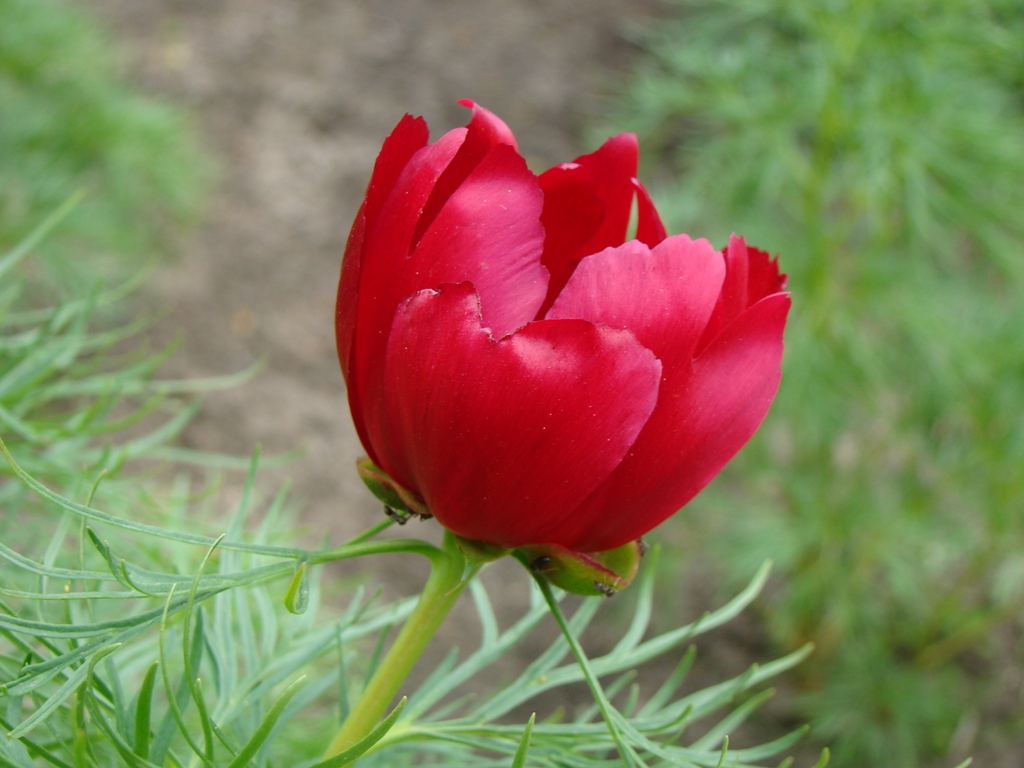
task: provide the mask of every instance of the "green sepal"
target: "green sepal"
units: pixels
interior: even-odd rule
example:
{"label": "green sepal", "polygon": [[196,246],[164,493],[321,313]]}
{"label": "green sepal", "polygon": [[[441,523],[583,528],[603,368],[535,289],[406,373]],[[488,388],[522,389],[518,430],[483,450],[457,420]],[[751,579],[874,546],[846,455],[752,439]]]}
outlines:
{"label": "green sepal", "polygon": [[552,584],[568,592],[591,596],[601,595],[610,596],[628,586],[635,578],[644,549],[641,541],[637,540],[611,550],[591,553],[576,552],[557,545],[548,544],[523,547],[518,550],[519,559],[535,572],[541,574]]}
{"label": "green sepal", "polygon": [[483,542],[466,539],[453,534],[453,538],[469,564],[479,566],[499,559],[511,553],[511,549]]}
{"label": "green sepal", "polygon": [[370,491],[388,508],[407,518],[413,515],[425,519],[433,516],[421,499],[397,483],[369,458],[364,457],[355,461],[358,474]]}

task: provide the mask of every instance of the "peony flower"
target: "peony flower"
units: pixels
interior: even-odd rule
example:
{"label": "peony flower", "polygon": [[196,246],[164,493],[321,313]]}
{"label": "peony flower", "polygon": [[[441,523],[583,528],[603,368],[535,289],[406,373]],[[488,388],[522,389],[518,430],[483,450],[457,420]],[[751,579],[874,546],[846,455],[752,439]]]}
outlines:
{"label": "peony flower", "polygon": [[[344,253],[336,315],[337,344],[355,426],[370,459],[362,473],[393,505],[433,517],[462,538],[507,548],[532,547],[538,552],[602,553],[635,541],[690,501],[746,443],[765,417],[779,384],[784,327],[790,303],[775,261],[734,235],[723,251],[683,235],[667,236],[653,204],[636,177],[638,150],[634,135],[613,136],[595,152],[536,175],[528,169],[506,124],[481,107],[463,101],[473,109],[471,122],[429,143],[425,121],[406,115],[384,142]],[[634,200],[637,216],[635,239],[626,240]]]}

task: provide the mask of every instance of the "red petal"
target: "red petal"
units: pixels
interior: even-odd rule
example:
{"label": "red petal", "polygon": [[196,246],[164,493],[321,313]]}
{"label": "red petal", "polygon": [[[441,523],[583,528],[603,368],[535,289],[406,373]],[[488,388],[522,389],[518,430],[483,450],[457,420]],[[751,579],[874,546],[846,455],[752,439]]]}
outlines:
{"label": "red petal", "polygon": [[361,272],[366,220],[366,203],[364,199],[355,218],[347,240],[343,258],[335,309],[335,325],[337,350],[345,382],[349,382],[351,363],[352,344],[355,327],[359,281]]}
{"label": "red petal", "polygon": [[429,130],[423,118],[406,115],[386,139],[378,156],[366,193],[366,210],[367,224],[370,229],[376,225],[376,219],[384,203],[395,187],[399,178],[412,157],[420,150],[426,146],[429,138]]}
{"label": "red petal", "polygon": [[411,255],[401,280],[400,296],[406,297],[423,288],[432,288],[446,282],[472,281],[480,297],[484,324],[499,339],[534,319],[546,292],[548,275],[540,260],[544,242],[544,230],[540,220],[543,198],[536,179],[514,148],[502,145],[494,149],[450,197]]}
{"label": "red petal", "polygon": [[512,147],[501,145],[492,150],[445,202],[432,223],[411,252],[411,230],[419,208],[416,203],[423,200],[442,169],[439,165],[453,154],[451,143],[440,152],[437,142],[416,169],[411,164],[407,187],[405,174],[381,216],[376,233],[367,236],[366,261],[361,282],[359,323],[369,330],[370,342],[359,345],[358,355],[382,360],[385,330],[390,329],[396,304],[418,290],[435,287],[443,282],[474,281],[483,299],[485,320],[496,334],[503,335],[533,319],[546,290],[547,273],[539,262],[544,240],[540,217],[542,198],[536,178]]}
{"label": "red petal", "polygon": [[[369,453],[373,454],[366,430],[359,384],[356,379],[354,368],[355,356],[353,346],[358,305],[358,293],[366,217],[365,216],[366,202],[364,199],[349,235],[343,260],[335,311],[336,344],[354,425],[361,442]],[[371,459],[376,462],[376,455],[370,455]]]}
{"label": "red petal", "polygon": [[598,551],[613,548],[640,537],[677,511],[698,493],[749,440],[767,413],[779,385],[784,326],[790,303],[788,295],[775,294],[754,305],[729,325],[695,361],[689,373],[672,382],[663,382],[657,407],[626,458],[601,487],[546,540],[579,551]]}
{"label": "red petal", "polygon": [[491,112],[468,100],[463,100],[458,103],[472,109],[472,118],[466,129],[465,138],[456,154],[434,186],[413,234],[413,243],[417,243],[448,199],[474,169],[495,146],[504,145],[517,149],[515,138],[507,125]]}
{"label": "red petal", "polygon": [[589,170],[595,181],[597,195],[605,202],[606,207],[604,220],[599,230],[584,246],[584,253],[594,253],[605,248],[619,245],[624,242],[631,213],[634,191],[632,180],[637,175],[638,159],[638,146],[636,136],[632,134],[621,134],[609,139],[594,153],[577,158],[575,162]]}
{"label": "red petal", "polygon": [[[565,238],[566,244],[561,250],[547,249],[544,262],[552,276],[547,299],[542,310],[542,314],[559,293],[580,259],[605,248],[621,245],[625,240],[631,213],[634,191],[632,180],[637,173],[638,149],[636,137],[632,134],[621,134],[609,139],[596,152],[578,157],[573,163],[564,165],[564,169],[576,168],[575,172],[580,179],[586,178],[593,186],[577,197],[583,218],[587,219],[587,229],[595,212],[594,197],[601,204],[600,222],[592,233],[578,240]],[[545,225],[548,231],[567,231],[578,224],[569,223],[575,215],[572,196],[558,201],[546,215]]]}
{"label": "red petal", "polygon": [[374,226],[384,202],[391,193],[400,175],[413,155],[425,146],[429,138],[426,123],[420,118],[405,115],[385,141],[375,163],[364,200],[357,214],[348,238],[343,259],[335,315],[336,344],[343,375],[347,384],[351,410],[357,430],[364,444],[368,445],[362,415],[358,385],[354,382],[353,362],[353,349],[358,303],[358,291],[361,277],[366,230]]}
{"label": "red petal", "polygon": [[666,239],[652,250],[636,240],[583,259],[548,313],[546,318],[578,318],[629,330],[666,365],[666,377],[681,365],[689,366],[696,345],[714,309],[725,274],[721,255],[705,240],[694,241],[683,234]]}
{"label": "red petal", "polygon": [[349,377],[352,336],[355,325],[357,300],[356,295],[359,285],[366,229],[374,227],[381,208],[408,162],[416,152],[426,145],[428,138],[428,129],[422,118],[414,118],[407,113],[385,140],[376,161],[363,203],[358,212],[346,243],[336,307],[336,333],[339,356],[346,381]]}
{"label": "red petal", "polygon": [[381,449],[384,468],[401,484],[419,493],[442,524],[463,537],[509,547],[535,542],[602,482],[627,452],[655,405],[661,369],[659,362],[628,333],[576,320],[536,322],[497,342],[481,325],[477,297],[468,283],[418,293],[398,310],[388,345],[385,375],[389,410],[372,432]]}
{"label": "red petal", "polygon": [[652,247],[666,239],[667,233],[648,191],[640,181],[634,178],[632,182],[637,195],[638,211],[638,221],[636,239]]}
{"label": "red petal", "polygon": [[584,244],[591,240],[602,224],[606,205],[597,195],[593,176],[587,168],[573,163],[566,163],[549,169],[538,178],[544,197],[544,206],[541,219],[546,234],[542,262],[550,274],[548,297],[540,311],[542,315],[568,280],[580,258],[588,254],[582,251]]}
{"label": "red petal", "polygon": [[[381,206],[372,226],[366,217],[359,274],[354,275],[354,285],[350,284],[343,268],[342,291],[352,298],[344,299],[345,315],[339,335],[346,334],[349,351],[348,388],[350,406],[363,443],[374,459],[372,447],[360,425],[365,418],[367,378],[382,367],[385,331],[389,329],[395,306],[401,298],[386,290],[395,272],[405,265],[412,243],[412,232],[435,183],[461,146],[466,130],[462,128],[448,132],[435,143],[423,147],[409,156]],[[350,317],[353,303],[357,304],[354,317]],[[343,300],[339,293],[339,307]]]}
{"label": "red petal", "polygon": [[743,237],[732,234],[727,248],[723,250],[726,266],[726,277],[718,303],[698,348],[703,350],[724,327],[741,313],[764,297],[784,291],[786,276],[779,273],[777,262],[763,251],[747,246]]}
{"label": "red petal", "polygon": [[438,181],[461,147],[467,132],[465,128],[457,128],[446,133],[437,141],[422,148],[409,159],[386,200],[382,203],[380,212],[372,226],[367,228],[365,251],[373,261],[387,263],[408,255],[414,246],[413,232]]}
{"label": "red petal", "polygon": [[474,281],[484,300],[484,318],[497,335],[507,334],[533,319],[546,291],[547,274],[540,262],[544,234],[539,219],[543,200],[536,179],[512,146],[501,143],[512,136],[497,118],[478,107],[468,128],[451,130],[434,143],[420,149],[407,158],[371,227],[367,218],[361,270],[358,276],[358,306],[353,323],[346,315],[341,324],[350,346],[348,370],[349,397],[361,439],[373,459],[378,459],[364,424],[372,418],[368,411],[384,407],[381,395],[385,346],[397,304],[420,289],[435,287],[444,282]]}
{"label": "red petal", "polygon": [[518,149],[516,141],[512,132],[504,121],[485,108],[468,99],[458,100],[459,104],[472,110],[472,115],[469,127],[470,134],[481,137],[482,143],[489,148],[501,144],[509,145],[514,149]]}

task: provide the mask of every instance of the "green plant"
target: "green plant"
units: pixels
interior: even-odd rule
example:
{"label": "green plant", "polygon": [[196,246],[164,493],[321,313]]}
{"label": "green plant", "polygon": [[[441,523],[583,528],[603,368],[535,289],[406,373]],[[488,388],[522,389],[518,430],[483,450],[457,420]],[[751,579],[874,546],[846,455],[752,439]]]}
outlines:
{"label": "green plant", "polygon": [[691,519],[713,546],[735,579],[767,555],[778,560],[784,579],[766,619],[776,638],[788,645],[814,640],[820,649],[807,671],[808,711],[817,715],[823,736],[835,737],[840,765],[914,764],[964,749],[953,737],[975,719],[988,724],[976,746],[1003,728],[1020,728],[1020,710],[997,711],[996,670],[1012,663],[1019,650],[998,640],[1018,630],[1024,593],[1021,565],[1024,438],[1019,416],[1024,410],[1024,258],[1024,132],[1024,62],[1016,42],[1024,29],[1024,13],[1018,3],[974,0],[955,2],[745,0],[676,2],[678,17],[644,39],[652,54],[624,95],[617,123],[625,116],[665,174],[681,180],[657,191],[659,205],[675,227],[722,242],[727,235],[714,222],[728,222],[753,243],[784,254],[794,298],[783,387],[763,432],[708,494],[692,506]]}

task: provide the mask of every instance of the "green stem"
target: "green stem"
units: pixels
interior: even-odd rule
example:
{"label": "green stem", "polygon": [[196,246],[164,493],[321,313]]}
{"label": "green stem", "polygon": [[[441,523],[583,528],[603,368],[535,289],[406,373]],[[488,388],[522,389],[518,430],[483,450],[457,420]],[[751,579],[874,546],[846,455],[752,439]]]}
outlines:
{"label": "green stem", "polygon": [[531,574],[540,590],[549,609],[579,665],[588,686],[620,754],[629,766],[646,766],[631,744],[626,742],[621,732],[622,718],[609,701],[584,652],[563,614],[548,582],[543,576],[531,570]]}
{"label": "green stem", "polygon": [[481,564],[469,564],[451,533],[446,531],[441,549],[431,553],[431,572],[416,606],[390,648],[366,685],[348,717],[332,739],[324,754],[323,759],[335,756],[353,745],[369,733],[380,720],[429,642],[469,581],[479,568]]}

